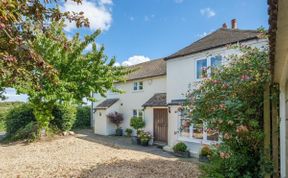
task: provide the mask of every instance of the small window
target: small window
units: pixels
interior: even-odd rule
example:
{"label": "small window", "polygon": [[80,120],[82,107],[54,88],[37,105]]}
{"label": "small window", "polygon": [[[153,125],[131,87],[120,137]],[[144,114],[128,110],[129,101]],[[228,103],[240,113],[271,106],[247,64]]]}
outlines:
{"label": "small window", "polygon": [[139,90],[143,90],[143,82],[139,82],[139,84],[138,87],[139,85]]}
{"label": "small window", "polygon": [[138,117],[144,118],[143,117],[143,111],[142,110],[138,110]]}
{"label": "small window", "polygon": [[201,59],[203,60],[198,60],[197,63],[197,67],[196,71],[197,69],[197,73],[196,76],[197,74],[197,79],[199,79],[206,78],[207,76],[207,59]]}
{"label": "small window", "polygon": [[143,90],[143,82],[141,81],[139,82],[134,82],[133,85],[133,90],[135,91],[139,90]]}
{"label": "small window", "polygon": [[133,90],[137,90],[138,88],[138,82],[134,82]]}
{"label": "small window", "polygon": [[133,111],[133,117],[137,117],[137,110],[135,108]]}

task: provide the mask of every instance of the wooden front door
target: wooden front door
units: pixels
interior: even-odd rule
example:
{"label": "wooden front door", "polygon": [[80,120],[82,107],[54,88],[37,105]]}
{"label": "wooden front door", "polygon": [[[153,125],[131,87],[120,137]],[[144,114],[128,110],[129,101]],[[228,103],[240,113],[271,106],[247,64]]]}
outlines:
{"label": "wooden front door", "polygon": [[160,109],[154,109],[154,141],[164,142],[167,143],[168,135],[168,113],[166,108]]}

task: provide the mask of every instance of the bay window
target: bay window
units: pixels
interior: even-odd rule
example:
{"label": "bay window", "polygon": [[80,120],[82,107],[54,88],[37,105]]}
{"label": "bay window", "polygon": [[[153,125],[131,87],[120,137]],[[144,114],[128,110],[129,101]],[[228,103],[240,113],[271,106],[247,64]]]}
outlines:
{"label": "bay window", "polygon": [[207,125],[208,124],[199,122],[200,123],[191,123],[191,120],[184,115],[186,114],[182,112],[180,115],[179,124],[179,132],[178,139],[181,140],[191,142],[203,143],[210,142],[217,142],[219,139],[219,134],[217,130],[208,128],[207,130]]}

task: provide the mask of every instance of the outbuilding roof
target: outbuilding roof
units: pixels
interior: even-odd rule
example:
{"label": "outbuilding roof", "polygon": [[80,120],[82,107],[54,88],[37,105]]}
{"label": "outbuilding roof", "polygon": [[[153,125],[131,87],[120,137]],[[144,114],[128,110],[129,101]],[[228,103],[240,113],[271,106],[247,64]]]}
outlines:
{"label": "outbuilding roof", "polygon": [[166,102],[166,93],[158,93],[154,94],[154,96],[150,98],[147,102],[142,105],[144,107],[162,106],[166,106],[167,105]]}
{"label": "outbuilding roof", "polygon": [[97,104],[96,109],[104,109],[108,108],[118,101],[120,99],[116,98],[112,98],[114,99],[107,99],[102,102],[98,105]]}
{"label": "outbuilding roof", "polygon": [[165,58],[163,59],[167,60],[192,54],[195,53],[200,52],[211,49],[224,46],[230,44],[232,44],[249,40],[257,39],[260,33],[258,31],[254,30],[247,30],[233,29],[219,28],[219,29],[208,35],[203,38],[199,39],[198,41],[194,42],[188,46]]}

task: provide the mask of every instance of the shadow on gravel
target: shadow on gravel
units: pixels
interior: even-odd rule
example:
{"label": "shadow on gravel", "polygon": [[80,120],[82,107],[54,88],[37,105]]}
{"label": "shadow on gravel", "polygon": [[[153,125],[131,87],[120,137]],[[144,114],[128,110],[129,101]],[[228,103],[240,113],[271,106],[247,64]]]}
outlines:
{"label": "shadow on gravel", "polygon": [[82,130],[76,131],[77,135],[76,137],[84,140],[89,141],[107,146],[112,147],[116,149],[127,149],[144,152],[160,156],[167,158],[175,158],[175,156],[168,152],[166,152],[159,148],[155,146],[151,146],[145,147],[137,145],[132,144],[131,139],[131,138],[123,136],[122,137],[116,136],[103,136],[94,134],[92,130],[84,129],[86,130]]}
{"label": "shadow on gravel", "polygon": [[132,160],[111,160],[110,162],[98,164],[90,169],[85,170],[81,173],[80,177],[86,178],[103,177],[115,177],[122,178],[132,177],[139,178],[143,177],[148,178],[172,178],[177,177],[186,178],[196,178],[200,176],[200,172],[197,164],[189,162],[177,161],[167,160],[149,159],[139,160],[140,161]]}

